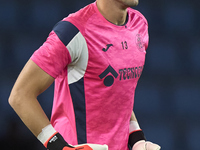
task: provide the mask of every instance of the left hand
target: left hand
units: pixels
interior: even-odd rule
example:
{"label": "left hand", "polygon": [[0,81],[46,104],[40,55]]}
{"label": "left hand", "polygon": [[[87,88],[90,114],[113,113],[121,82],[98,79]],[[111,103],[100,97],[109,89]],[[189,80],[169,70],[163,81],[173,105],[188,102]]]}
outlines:
{"label": "left hand", "polygon": [[159,150],[162,148],[160,146],[151,142],[143,140],[139,140],[141,141],[136,142],[133,146],[132,150]]}

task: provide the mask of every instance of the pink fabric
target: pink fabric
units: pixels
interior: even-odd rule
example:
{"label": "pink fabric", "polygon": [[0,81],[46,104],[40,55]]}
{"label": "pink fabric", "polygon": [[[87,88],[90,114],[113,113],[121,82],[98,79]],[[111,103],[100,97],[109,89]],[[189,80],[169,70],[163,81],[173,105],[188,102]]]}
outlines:
{"label": "pink fabric", "polygon": [[56,78],[61,74],[62,74],[62,71],[67,69],[67,65],[71,62],[71,58],[65,46],[60,40],[54,32],[52,31],[44,44],[36,51],[34,53],[31,57],[32,60],[37,64],[46,72],[53,77]]}
{"label": "pink fabric", "polygon": [[[129,19],[126,25],[122,26],[117,26],[107,21],[99,12],[96,6],[96,3],[92,3],[79,11],[64,18],[64,21],[68,21],[76,26],[84,37],[87,43],[89,56],[87,68],[84,77],[84,82],[86,106],[86,123],[87,143],[103,144],[107,144],[110,150],[125,150],[129,148],[127,147],[129,132],[129,124],[131,113],[133,109],[135,89],[143,68],[145,61],[146,50],[148,45],[148,27],[146,19],[137,11],[130,8],[128,10]],[[67,49],[54,33],[53,30],[49,37],[42,47],[34,53],[31,59],[45,71],[56,79],[55,82],[55,86],[54,101],[51,121],[56,130],[60,132],[68,143],[73,144],[77,144],[76,127],[72,100],[70,94],[67,78],[67,66],[71,61],[70,55]],[[114,80],[112,86],[104,86],[104,77],[102,80],[99,76],[109,65],[118,73],[116,79],[110,72],[107,74],[113,76]],[[106,44],[112,44],[105,53],[102,49],[106,48]]]}

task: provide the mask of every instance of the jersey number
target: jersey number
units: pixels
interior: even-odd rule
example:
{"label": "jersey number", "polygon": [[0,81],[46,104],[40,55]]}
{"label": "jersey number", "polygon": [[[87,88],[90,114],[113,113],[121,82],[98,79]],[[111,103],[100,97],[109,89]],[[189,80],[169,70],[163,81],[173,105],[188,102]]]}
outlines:
{"label": "jersey number", "polygon": [[123,41],[121,42],[122,46],[122,49],[128,49],[128,46],[127,41]]}

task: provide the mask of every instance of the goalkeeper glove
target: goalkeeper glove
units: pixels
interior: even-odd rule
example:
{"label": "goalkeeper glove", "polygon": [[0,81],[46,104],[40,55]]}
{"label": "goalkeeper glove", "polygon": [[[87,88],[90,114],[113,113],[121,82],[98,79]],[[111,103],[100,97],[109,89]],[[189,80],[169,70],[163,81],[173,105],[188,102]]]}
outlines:
{"label": "goalkeeper glove", "polygon": [[143,132],[140,128],[138,123],[135,121],[131,121],[130,123],[129,134],[130,132],[129,137],[128,145],[129,144],[131,146],[132,150],[160,150],[161,147],[159,145],[152,143],[148,141],[147,142]]}
{"label": "goalkeeper glove", "polygon": [[80,150],[78,149],[85,150],[108,150],[108,146],[107,145],[91,144],[85,144],[73,146],[67,143],[64,139],[52,126],[53,125],[47,125],[38,136],[38,140],[42,142],[47,149],[52,150]]}
{"label": "goalkeeper glove", "polygon": [[81,150],[79,149],[84,150],[108,150],[108,146],[107,145],[91,144],[84,144],[73,146],[68,144],[59,133],[55,133],[57,134],[53,135],[49,141],[46,142],[49,142],[44,144],[44,145],[47,149],[52,150]]}
{"label": "goalkeeper glove", "polygon": [[141,140],[137,142],[136,142],[133,147],[132,150],[160,150],[161,147],[158,145],[147,141]]}

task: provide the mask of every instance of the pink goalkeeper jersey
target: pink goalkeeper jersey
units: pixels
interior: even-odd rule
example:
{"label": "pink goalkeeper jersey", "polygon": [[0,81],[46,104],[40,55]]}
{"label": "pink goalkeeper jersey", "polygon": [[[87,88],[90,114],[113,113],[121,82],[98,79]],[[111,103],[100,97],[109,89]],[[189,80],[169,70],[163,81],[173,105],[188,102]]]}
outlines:
{"label": "pink goalkeeper jersey", "polygon": [[32,55],[31,59],[48,74],[55,78],[55,83],[54,100],[53,104],[51,122],[55,129],[60,132],[67,142],[74,145],[84,143],[107,144],[110,150],[128,150],[129,124],[131,113],[133,109],[135,89],[139,78],[142,72],[145,60],[146,49],[148,45],[148,27],[146,19],[138,11],[128,8],[128,16],[127,23],[122,26],[118,26],[111,23],[102,16],[98,10],[95,2],[85,7],[77,12],[66,17],[55,26],[44,44]]}

